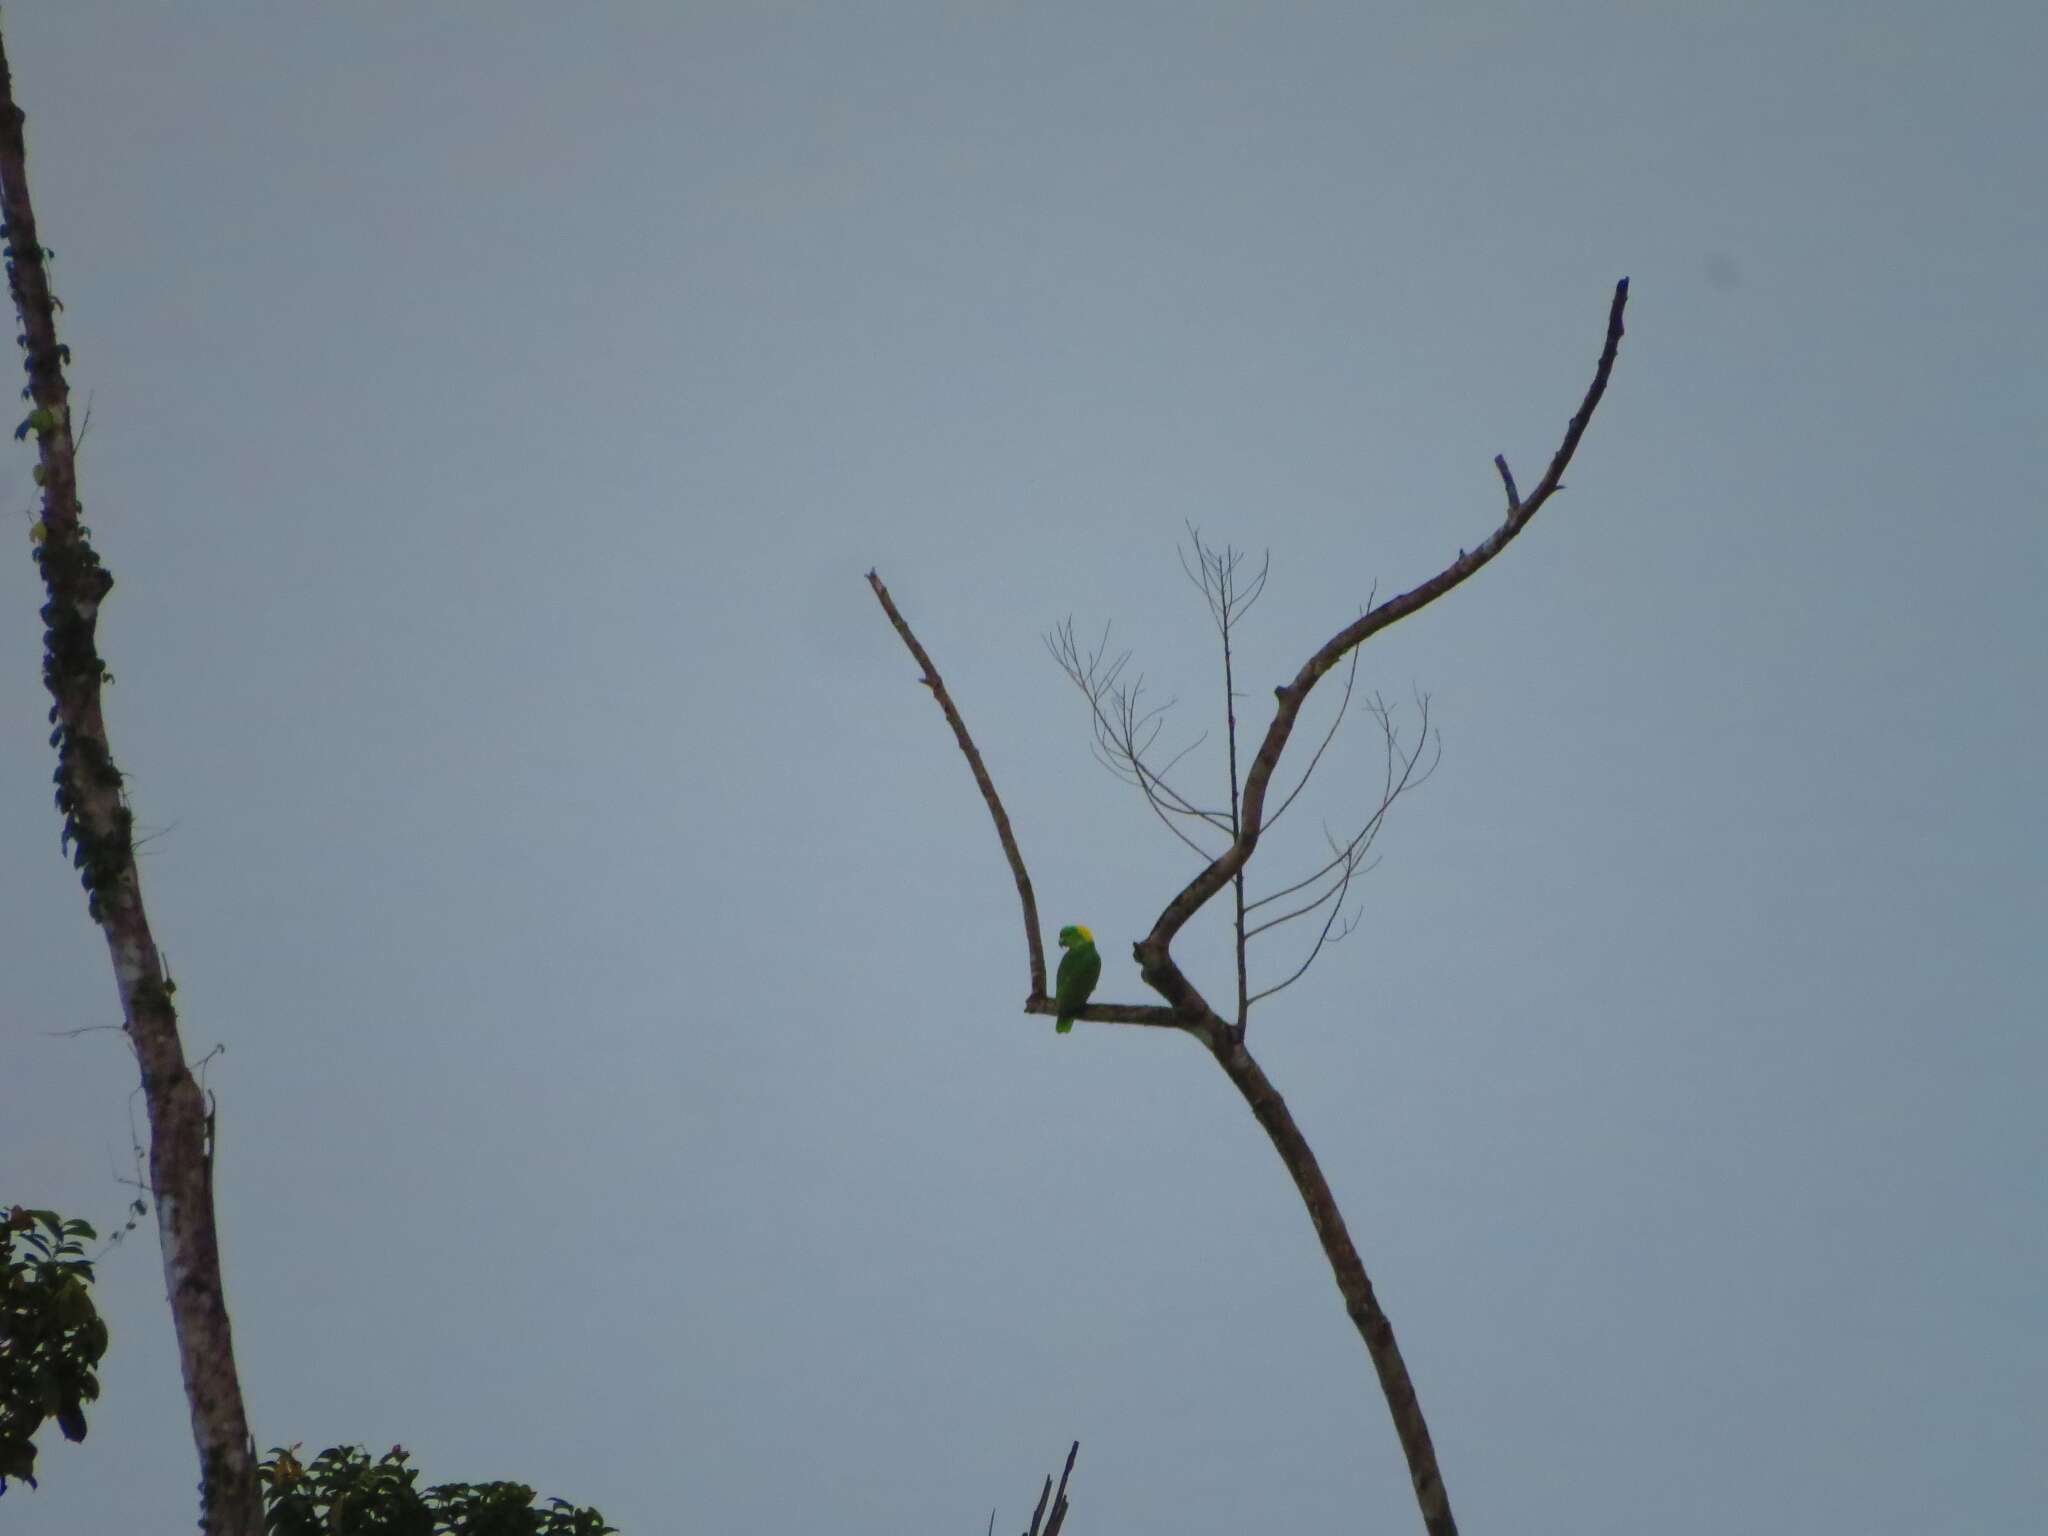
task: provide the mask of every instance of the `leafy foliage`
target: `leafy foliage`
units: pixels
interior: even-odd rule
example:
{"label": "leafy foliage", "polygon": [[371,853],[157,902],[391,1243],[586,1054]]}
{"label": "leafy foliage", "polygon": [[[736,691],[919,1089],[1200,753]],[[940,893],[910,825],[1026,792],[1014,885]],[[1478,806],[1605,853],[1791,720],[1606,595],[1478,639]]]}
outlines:
{"label": "leafy foliage", "polygon": [[328,1448],[308,1463],[299,1460],[296,1447],[274,1449],[259,1471],[269,1509],[265,1528],[274,1536],[608,1536],[615,1531],[595,1509],[578,1508],[552,1498],[545,1508],[534,1508],[535,1490],[516,1483],[446,1484],[420,1490],[406,1450],[398,1445],[373,1462],[367,1451],[353,1447]]}
{"label": "leafy foliage", "polygon": [[[16,1206],[0,1217],[0,1493],[12,1477],[36,1487],[34,1434],[52,1417],[68,1440],[80,1441],[87,1433],[83,1405],[100,1397],[96,1368],[108,1345],[108,1332],[90,1297],[94,1271],[82,1245],[97,1237],[89,1223]],[[334,1447],[303,1463],[296,1447],[275,1449],[259,1470],[271,1536],[614,1536],[599,1512],[554,1499],[535,1509],[535,1490],[517,1483],[447,1484],[420,1489],[406,1450],[396,1446],[376,1461],[360,1447]]]}
{"label": "leafy foliage", "polygon": [[47,1418],[54,1418],[67,1441],[80,1442],[87,1432],[84,1404],[97,1400],[100,1390],[95,1368],[107,1349],[108,1333],[88,1290],[94,1273],[81,1245],[97,1236],[86,1221],[65,1220],[53,1212],[13,1206],[0,1223],[0,1493],[14,1477],[36,1486],[34,1436]]}

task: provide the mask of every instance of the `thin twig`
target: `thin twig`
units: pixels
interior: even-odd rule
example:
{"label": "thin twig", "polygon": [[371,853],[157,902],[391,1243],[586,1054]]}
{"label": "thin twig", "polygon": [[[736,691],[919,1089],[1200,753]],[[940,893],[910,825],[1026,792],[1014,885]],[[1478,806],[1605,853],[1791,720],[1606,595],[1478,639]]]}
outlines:
{"label": "thin twig", "polygon": [[[1429,733],[1428,696],[1418,695],[1422,726],[1415,751],[1403,754],[1400,750],[1398,736],[1386,706],[1377,697],[1365,707],[1381,724],[1388,751],[1383,772],[1383,789],[1377,809],[1351,841],[1337,848],[1328,862],[1301,880],[1252,901],[1247,910],[1258,910],[1317,883],[1345,862],[1362,858],[1377,836],[1392,805],[1402,794],[1427,782],[1441,761],[1441,742],[1429,768],[1418,777],[1414,773],[1422,751],[1436,739]],[[1321,900],[1253,928],[1254,935],[1322,905]],[[1396,779],[1393,765],[1401,763],[1401,773]]]}
{"label": "thin twig", "polygon": [[[1227,817],[1195,806],[1165,781],[1164,770],[1153,770],[1145,760],[1172,702],[1146,710],[1142,703],[1144,679],[1126,685],[1121,679],[1131,653],[1106,661],[1107,633],[1092,651],[1082,654],[1070,619],[1043,638],[1051,655],[1087,700],[1091,711],[1092,751],[1098,761],[1118,778],[1139,788],[1156,817],[1202,861],[1214,857],[1172,819],[1180,815],[1229,831]],[[1192,746],[1175,755],[1174,764],[1184,758]]]}
{"label": "thin twig", "polygon": [[1345,718],[1352,695],[1361,651],[1354,649],[1351,655],[1340,702],[1329,727],[1304,770],[1293,790],[1289,792],[1277,809],[1266,819],[1265,830],[1270,830],[1285,813],[1305,787]]}
{"label": "thin twig", "polygon": [[1360,865],[1356,860],[1346,860],[1341,880],[1331,891],[1334,902],[1313,946],[1294,972],[1280,982],[1259,992],[1251,1001],[1257,1002],[1272,996],[1298,981],[1312,965],[1326,943],[1330,942],[1334,925],[1342,914],[1344,897]]}
{"label": "thin twig", "polygon": [[1164,774],[1207,738],[1205,732],[1161,769],[1153,769],[1144,761],[1174,701],[1148,709],[1143,708],[1144,677],[1126,685],[1121,677],[1131,657],[1128,651],[1107,662],[1107,633],[1085,656],[1080,649],[1071,618],[1043,637],[1051,656],[1090,702],[1092,750],[1101,764],[1117,777],[1156,798],[1159,813],[1187,816],[1227,830],[1227,815],[1196,806],[1167,782]]}
{"label": "thin twig", "polygon": [[[1233,584],[1238,558],[1227,546],[1224,554],[1215,561],[1216,597],[1214,608],[1222,646],[1226,711],[1230,831],[1234,843],[1241,834],[1241,805],[1231,632],[1235,617]],[[1244,874],[1241,868],[1234,878],[1234,953],[1237,987],[1236,1027],[1241,1039],[1248,1025],[1248,981],[1246,951]],[[1256,584],[1262,590],[1270,563],[1269,556]],[[1198,533],[1195,537],[1198,556],[1203,552]]]}

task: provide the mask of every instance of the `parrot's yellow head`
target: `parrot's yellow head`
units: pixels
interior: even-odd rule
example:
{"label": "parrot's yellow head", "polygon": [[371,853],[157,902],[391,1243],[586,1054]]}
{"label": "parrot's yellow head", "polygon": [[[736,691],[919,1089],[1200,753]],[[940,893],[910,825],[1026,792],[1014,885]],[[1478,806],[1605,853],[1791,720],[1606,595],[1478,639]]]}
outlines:
{"label": "parrot's yellow head", "polygon": [[1092,931],[1085,926],[1069,925],[1061,929],[1058,938],[1058,943],[1061,948],[1066,949],[1082,945],[1094,945]]}

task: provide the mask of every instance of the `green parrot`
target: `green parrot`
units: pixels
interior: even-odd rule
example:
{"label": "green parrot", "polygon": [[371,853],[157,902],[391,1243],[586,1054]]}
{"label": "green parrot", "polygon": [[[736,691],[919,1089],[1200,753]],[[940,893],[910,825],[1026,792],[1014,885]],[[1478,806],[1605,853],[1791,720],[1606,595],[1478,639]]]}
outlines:
{"label": "green parrot", "polygon": [[1056,1030],[1060,1035],[1071,1032],[1075,1014],[1088,1000],[1100,979],[1102,963],[1089,928],[1071,924],[1061,929],[1058,938],[1059,946],[1066,951],[1057,971],[1055,998],[1058,1010]]}

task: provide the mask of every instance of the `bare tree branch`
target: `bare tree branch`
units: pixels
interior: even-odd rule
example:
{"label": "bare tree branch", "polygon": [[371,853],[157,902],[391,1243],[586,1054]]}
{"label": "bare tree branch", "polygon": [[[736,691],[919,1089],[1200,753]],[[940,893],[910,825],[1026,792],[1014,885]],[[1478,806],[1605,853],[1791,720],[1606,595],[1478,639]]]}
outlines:
{"label": "bare tree branch", "polygon": [[[1050,654],[1091,705],[1091,736],[1097,761],[1121,780],[1152,794],[1156,785],[1160,811],[1209,819],[1218,814],[1199,810],[1162,780],[1163,770],[1150,770],[1143,760],[1155,743],[1174,700],[1148,709],[1143,706],[1144,678],[1127,685],[1122,676],[1132,657],[1128,650],[1109,660],[1107,653],[1108,627],[1092,649],[1082,652],[1070,618],[1042,637]],[[1177,762],[1190,748],[1175,756]]]}
{"label": "bare tree branch", "polygon": [[1354,649],[1350,656],[1340,702],[1329,727],[1293,789],[1287,794],[1279,806],[1266,820],[1264,830],[1270,830],[1280,819],[1306,786],[1336,734],[1346,715],[1352,695],[1361,651]]}
{"label": "bare tree branch", "polygon": [[[1427,781],[1440,762],[1440,746],[1430,765],[1418,778],[1414,772],[1424,749],[1434,739],[1429,732],[1429,703],[1427,695],[1418,695],[1421,727],[1415,751],[1403,754],[1389,709],[1377,696],[1366,708],[1380,724],[1387,744],[1382,793],[1377,808],[1353,840],[1333,848],[1333,858],[1306,877],[1249,903],[1248,910],[1258,910],[1316,884],[1348,861],[1354,865],[1369,850],[1394,802],[1403,794]],[[1321,906],[1320,899],[1283,916],[1258,925],[1250,931],[1254,935]],[[1398,777],[1394,771],[1397,762],[1401,766]]]}
{"label": "bare tree branch", "polygon": [[1122,675],[1131,658],[1129,651],[1107,660],[1107,626],[1102,640],[1086,653],[1081,650],[1070,618],[1042,638],[1050,654],[1091,705],[1091,749],[1099,762],[1116,777],[1156,798],[1159,814],[1189,817],[1227,831],[1228,814],[1196,806],[1166,780],[1165,774],[1206,740],[1205,732],[1157,770],[1145,760],[1163,728],[1164,717],[1176,701],[1146,709],[1143,705],[1144,677],[1126,685]]}
{"label": "bare tree branch", "polygon": [[[1086,1022],[1168,1028],[1185,1030],[1189,1024],[1174,1009],[1158,1005],[1105,1003],[1092,1001],[1070,1016]],[[1049,999],[1039,999],[1026,1006],[1025,1012],[1057,1018],[1060,1011],[1055,1002]]]}
{"label": "bare tree branch", "polygon": [[1266,791],[1303,705],[1314,686],[1346,654],[1372,636],[1441,597],[1489,564],[1523,529],[1556,490],[1605,391],[1623,335],[1629,281],[1625,277],[1616,284],[1603,348],[1592,380],[1542,480],[1526,499],[1514,500],[1505,519],[1488,538],[1424,582],[1374,608],[1336,634],[1305,662],[1292,681],[1276,690],[1276,714],[1246,776],[1243,827],[1238,839],[1167,904],[1144,943],[1150,964],[1166,979],[1165,961],[1173,936],[1241,869],[1254,850],[1261,832]]}
{"label": "bare tree branch", "polygon": [[[1271,927],[1311,911],[1327,902],[1331,903],[1330,910],[1312,947],[1296,969],[1282,981],[1255,994],[1250,1001],[1255,1003],[1283,991],[1301,978],[1313,964],[1326,944],[1333,941],[1333,931],[1343,912],[1343,901],[1356,874],[1363,868],[1373,867],[1363,863],[1363,851],[1353,854],[1346,852],[1340,877],[1328,892],[1309,907],[1283,918],[1275,919],[1263,927]],[[1334,933],[1334,940],[1340,940],[1351,932],[1351,921],[1342,931]]]}
{"label": "bare tree branch", "polygon": [[985,766],[963,721],[933,663],[910,629],[875,570],[871,569],[867,578],[890,621],[922,669],[922,682],[931,690],[952,729],[994,821],[1000,841],[1012,871],[1023,910],[1032,1001],[1043,1001],[1047,995],[1045,962],[1034,893],[1008,817]]}
{"label": "bare tree branch", "polygon": [[263,1536],[264,1510],[222,1284],[206,1102],[185,1060],[169,983],[144,907],[134,849],[134,821],[111,750],[102,707],[103,660],[97,648],[96,617],[113,584],[81,524],[74,431],[64,368],[69,352],[56,338],[55,307],[27,179],[23,113],[15,99],[4,44],[0,44],[0,204],[4,202],[7,278],[22,323],[32,409],[22,431],[36,434],[43,499],[36,554],[46,590],[44,681],[53,699],[59,809],[65,813],[63,844],[74,844],[89,911],[108,947],[129,1039],[138,1057],[150,1128],[149,1177],[157,1209],[165,1279],[200,1470],[201,1529],[208,1536]]}
{"label": "bare tree branch", "polygon": [[1358,859],[1353,845],[1336,844],[1332,838],[1335,849],[1332,860],[1318,874],[1317,878],[1329,878],[1331,883],[1323,892],[1302,905],[1253,926],[1247,937],[1256,937],[1272,929],[1319,911],[1341,894],[1358,868]]}
{"label": "bare tree branch", "polygon": [[[1121,680],[1130,652],[1106,661],[1107,633],[1092,651],[1082,653],[1070,619],[1044,637],[1049,652],[1088,701],[1091,713],[1092,751],[1100,763],[1119,779],[1138,787],[1161,824],[1205,862],[1214,856],[1172,820],[1175,816],[1190,817],[1228,832],[1228,817],[1195,806],[1165,781],[1164,770],[1153,770],[1145,760],[1158,735],[1170,703],[1147,710],[1142,706],[1143,677],[1128,685]],[[1172,758],[1168,768],[1186,756],[1200,740]]]}
{"label": "bare tree branch", "polygon": [[[1361,868],[1373,868],[1365,861],[1394,802],[1430,778],[1442,760],[1442,744],[1418,779],[1414,768],[1433,738],[1430,734],[1430,694],[1416,694],[1414,703],[1422,717],[1413,752],[1401,753],[1401,736],[1383,699],[1375,696],[1366,709],[1379,724],[1386,741],[1386,760],[1378,807],[1350,842],[1341,845],[1324,830],[1331,846],[1331,860],[1308,878],[1260,900],[1260,906],[1316,883],[1335,871],[1335,878],[1323,895],[1254,927],[1247,939],[1312,913],[1329,902],[1329,914],[1303,962],[1283,980],[1251,996],[1251,1001],[1262,1001],[1302,980],[1326,945],[1349,937],[1356,918],[1337,929],[1346,895]],[[1401,763],[1401,774],[1395,776],[1396,762]]]}

